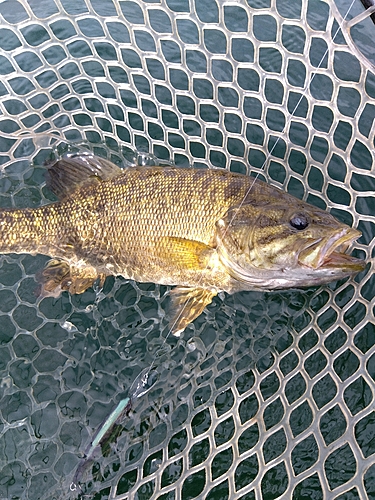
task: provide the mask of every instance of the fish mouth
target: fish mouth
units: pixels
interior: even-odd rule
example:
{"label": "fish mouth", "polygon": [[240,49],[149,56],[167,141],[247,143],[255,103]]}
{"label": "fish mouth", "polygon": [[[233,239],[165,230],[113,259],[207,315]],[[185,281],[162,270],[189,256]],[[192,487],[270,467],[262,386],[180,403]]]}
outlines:
{"label": "fish mouth", "polygon": [[362,271],[365,267],[366,263],[362,260],[354,257],[346,253],[353,242],[361,236],[361,232],[352,228],[344,229],[339,231],[327,238],[323,238],[305,248],[299,253],[298,260],[301,265],[314,269],[336,269],[353,273]]}

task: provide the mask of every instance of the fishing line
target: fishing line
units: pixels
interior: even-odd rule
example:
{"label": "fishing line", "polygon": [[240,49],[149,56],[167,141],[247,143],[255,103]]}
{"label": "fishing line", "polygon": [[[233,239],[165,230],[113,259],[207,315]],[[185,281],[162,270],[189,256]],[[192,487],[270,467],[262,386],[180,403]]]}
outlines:
{"label": "fishing line", "polygon": [[[169,329],[163,341],[155,353],[155,356],[145,374],[143,375],[145,383],[148,379],[149,374],[156,364],[156,355],[163,349],[175,326],[178,322],[191,303],[193,299],[188,298],[171,325],[169,325]],[[296,112],[299,105],[307,94],[309,86],[306,85],[304,90],[291,113],[289,115],[282,131],[284,133]],[[342,23],[338,22],[338,27],[332,37],[332,42],[336,39],[346,19],[355,3],[355,0],[353,0],[346,12],[342,20]],[[260,175],[260,172],[257,172],[253,179],[253,181],[246,192],[238,207],[239,209],[243,206],[246,199],[250,193],[256,181]],[[273,145],[260,168],[260,171],[264,171],[266,165],[281,138],[279,136]],[[216,249],[220,247],[228,231],[233,224],[237,214],[237,212],[235,212],[225,230],[223,236]],[[317,69],[320,69],[329,51],[328,47],[317,65]],[[310,86],[312,82],[318,73],[314,73],[309,82]],[[198,282],[197,286],[198,288],[203,279],[203,274]]]}
{"label": "fishing line", "polygon": [[[160,347],[157,349],[156,354],[163,348],[167,340],[172,333],[175,326],[192,301],[192,299],[188,298],[173,323],[169,326],[169,330]],[[306,85],[304,90],[291,113],[289,114],[282,132],[284,133],[296,112],[299,105],[307,94],[309,86],[310,86],[317,74],[318,73],[314,73],[309,81],[309,85]],[[338,23],[338,27],[332,37],[332,43],[335,40],[343,26],[346,19],[354,5],[356,0],[352,0],[352,1],[347,11],[342,19],[342,23],[336,20]],[[240,209],[244,204],[247,197],[250,193],[256,181],[260,177],[260,172],[257,172],[253,179],[253,181],[246,192],[238,207]],[[260,171],[264,171],[265,167],[278,143],[281,139],[281,137],[277,137],[277,139],[266,157],[260,168]],[[228,231],[233,224],[238,212],[235,212],[224,231],[223,236],[216,249],[220,247]],[[329,52],[329,48],[327,48],[320,60],[317,66],[317,69],[321,68],[325,58]],[[149,371],[155,366],[156,358],[154,358],[150,366]],[[203,279],[203,275],[202,274],[197,286],[199,287]],[[147,379],[149,372],[147,372],[145,378]]]}

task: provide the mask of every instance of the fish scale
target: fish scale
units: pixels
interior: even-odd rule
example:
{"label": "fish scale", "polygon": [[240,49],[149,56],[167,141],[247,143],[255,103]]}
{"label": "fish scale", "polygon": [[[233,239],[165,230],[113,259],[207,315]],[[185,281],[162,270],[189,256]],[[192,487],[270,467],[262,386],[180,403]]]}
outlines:
{"label": "fish scale", "polygon": [[[351,275],[363,268],[363,262],[333,250],[341,244],[357,238],[360,233],[339,222],[327,213],[263,182],[247,176],[218,169],[199,170],[173,167],[136,167],[123,170],[106,160],[87,154],[67,156],[48,167],[47,184],[59,199],[56,203],[33,209],[9,209],[0,211],[0,253],[43,253],[53,258],[38,277],[42,287],[41,294],[57,296],[63,289],[80,294],[99,278],[101,283],[110,274],[121,275],[128,279],[178,286],[172,291],[173,333],[179,333],[197,316],[219,291],[231,293],[242,290],[269,289],[314,285]],[[308,227],[301,227],[309,219]],[[293,216],[298,224],[293,227]]]}

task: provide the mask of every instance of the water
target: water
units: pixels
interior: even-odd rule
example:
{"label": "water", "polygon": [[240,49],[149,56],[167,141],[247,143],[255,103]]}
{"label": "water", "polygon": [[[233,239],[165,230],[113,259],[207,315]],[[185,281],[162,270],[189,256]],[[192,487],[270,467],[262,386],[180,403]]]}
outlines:
{"label": "water", "polygon": [[[65,498],[84,451],[119,400],[135,393],[133,410],[116,424],[109,445],[97,448],[82,486],[87,495],[102,498],[128,492],[145,499],[157,494],[154,478],[159,474],[161,487],[177,484],[185,498],[203,495],[204,480],[213,477],[212,498],[225,498],[233,493],[226,478],[231,475],[237,496],[269,498],[284,492],[286,499],[313,491],[320,498],[327,494],[323,474],[330,487],[354,490],[364,481],[369,496],[374,492],[374,467],[369,467],[363,478],[352,476],[364,459],[371,460],[375,452],[371,434],[373,428],[374,326],[372,315],[373,279],[364,273],[353,282],[338,282],[322,289],[276,293],[249,293],[217,297],[180,339],[166,338],[167,287],[108,278],[103,289],[93,288],[79,296],[62,295],[59,299],[41,299],[36,292],[35,273],[43,267],[46,257],[9,255],[0,257],[0,434],[0,496],[6,498]],[[364,142],[372,134],[374,79],[370,70],[359,88],[360,67],[352,57],[335,55],[336,76],[330,74],[327,44],[320,31],[327,25],[327,3],[309,1],[307,21],[315,30],[309,51],[306,31],[294,23],[303,13],[302,2],[277,1],[274,15],[259,9],[271,7],[269,0],[253,0],[221,8],[216,1],[196,2],[197,14],[204,27],[188,16],[189,2],[167,0],[167,10],[152,5],[146,17],[135,2],[121,2],[121,20],[112,1],[91,1],[91,21],[75,17],[88,14],[86,2],[61,0],[69,17],[53,18],[55,2],[29,2],[34,20],[19,2],[1,3],[0,12],[8,24],[0,30],[0,45],[6,55],[15,49],[14,58],[2,59],[4,84],[0,89],[5,115],[0,131],[13,135],[20,127],[64,129],[71,139],[85,135],[96,153],[113,159],[118,164],[136,161],[136,155],[123,144],[132,144],[184,166],[194,161],[199,168],[210,161],[214,166],[263,175],[298,197],[323,207],[336,203],[333,213],[349,224],[358,222],[362,233],[360,255],[374,242],[375,226],[370,220],[375,211],[371,188],[372,151]],[[16,141],[12,136],[0,138],[1,164],[8,164],[0,181],[0,206],[34,206],[54,200],[43,184],[44,162],[52,155],[47,141]],[[366,20],[351,31],[359,47],[371,60],[369,34],[373,32]],[[151,365],[158,378],[145,386],[141,381]],[[322,66],[315,79],[308,81],[307,65]],[[336,97],[339,120],[331,119],[332,101]],[[352,427],[355,442],[344,442],[347,429]],[[283,131],[283,115],[296,114]],[[171,25],[181,37],[171,45]],[[289,21],[274,25],[277,11]],[[345,48],[342,35],[337,37],[338,52]],[[255,37],[246,33],[250,22],[254,22]],[[152,40],[145,35],[145,23],[150,23]],[[152,158],[141,155],[141,164],[152,164]],[[289,53],[289,63],[284,67],[283,50]],[[358,131],[351,123],[358,112]],[[277,33],[281,46],[271,45]],[[368,102],[361,108],[364,88]],[[99,23],[93,16],[109,16]],[[313,130],[309,128],[309,116],[313,116]],[[29,46],[19,51],[25,38]],[[355,168],[347,168],[347,156]],[[119,50],[119,65],[113,54]],[[22,25],[22,36],[15,28]]]}

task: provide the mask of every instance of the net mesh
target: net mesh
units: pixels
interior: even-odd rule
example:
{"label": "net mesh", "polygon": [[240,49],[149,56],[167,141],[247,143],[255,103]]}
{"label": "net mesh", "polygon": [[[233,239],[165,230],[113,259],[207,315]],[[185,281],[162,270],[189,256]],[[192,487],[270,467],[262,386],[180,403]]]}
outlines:
{"label": "net mesh", "polygon": [[[375,498],[375,422],[374,399],[375,361],[374,278],[372,271],[375,229],[374,178],[375,65],[372,20],[359,2],[308,0],[161,0],[157,1],[87,0],[7,0],[0,3],[0,206],[35,206],[55,200],[44,184],[44,162],[69,150],[90,150],[121,165],[170,159],[178,165],[209,165],[264,177],[268,181],[330,212],[363,232],[352,253],[369,261],[366,270],[357,277],[317,289],[271,293],[244,293],[218,297],[178,340],[167,336],[164,313],[168,299],[168,287],[108,278],[103,289],[94,288],[77,297],[63,293],[59,299],[38,297],[34,275],[46,262],[45,256],[5,255],[0,257],[0,499],[58,499],[62,498],[127,499],[358,499]],[[136,376],[153,363],[158,376],[148,393],[136,400],[130,414],[119,422],[109,443],[97,449],[81,480],[81,489],[70,491],[71,480],[96,429],[128,391]]]}

